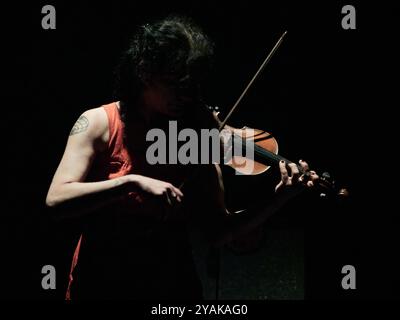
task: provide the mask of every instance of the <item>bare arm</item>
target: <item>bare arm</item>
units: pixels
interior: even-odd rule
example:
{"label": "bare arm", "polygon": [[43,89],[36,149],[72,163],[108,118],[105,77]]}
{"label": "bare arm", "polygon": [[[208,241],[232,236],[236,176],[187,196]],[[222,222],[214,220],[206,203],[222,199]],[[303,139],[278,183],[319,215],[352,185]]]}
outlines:
{"label": "bare arm", "polygon": [[106,114],[102,108],[85,111],[77,121],[71,131],[63,157],[54,176],[47,195],[46,202],[47,206],[53,208],[63,216],[77,216],[88,213],[98,208],[116,201],[128,196],[129,192],[137,190],[157,196],[169,195],[176,198],[179,202],[183,194],[175,187],[169,183],[139,175],[132,174],[114,179],[97,182],[85,182],[86,177],[97,154],[103,151],[107,146],[109,137],[108,130],[108,120]]}
{"label": "bare arm", "polygon": [[171,196],[180,202],[183,195],[181,191],[170,183],[134,174],[130,174],[119,178],[97,182],[85,182],[86,177],[97,154],[107,148],[109,136],[108,131],[108,120],[105,111],[101,108],[86,111],[80,116],[71,131],[64,154],[51,183],[46,200],[47,206],[55,209],[59,216],[66,217],[79,216],[129,196],[129,192],[138,190],[151,195],[160,197],[169,201]]}
{"label": "bare arm", "polygon": [[[84,182],[89,170],[96,155],[101,149],[105,147],[108,139],[108,126],[107,117],[103,109],[98,108],[87,111],[80,116],[71,130],[63,156],[54,176],[47,195],[46,202],[48,207],[63,209],[69,209],[75,213],[80,212],[84,207],[88,212],[97,207],[108,203],[118,198],[122,193],[113,193],[108,197],[96,197],[96,194],[103,195],[106,191],[114,189],[119,190],[123,190],[122,186],[128,183],[129,179],[123,177],[112,180],[97,182]],[[100,198],[103,200],[99,203]]]}

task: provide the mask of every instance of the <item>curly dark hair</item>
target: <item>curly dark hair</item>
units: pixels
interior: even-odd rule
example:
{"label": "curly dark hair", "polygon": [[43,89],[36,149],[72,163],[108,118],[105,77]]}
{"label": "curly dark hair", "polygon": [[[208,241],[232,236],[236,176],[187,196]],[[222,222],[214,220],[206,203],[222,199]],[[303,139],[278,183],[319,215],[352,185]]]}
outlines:
{"label": "curly dark hair", "polygon": [[214,50],[214,44],[190,18],[174,15],[153,23],[140,26],[130,42],[129,47],[123,54],[116,70],[116,87],[115,96],[125,105],[134,105],[141,93],[145,82],[157,77],[161,78],[180,93],[188,94],[197,99],[201,99],[201,92],[202,84],[207,78],[211,69]]}

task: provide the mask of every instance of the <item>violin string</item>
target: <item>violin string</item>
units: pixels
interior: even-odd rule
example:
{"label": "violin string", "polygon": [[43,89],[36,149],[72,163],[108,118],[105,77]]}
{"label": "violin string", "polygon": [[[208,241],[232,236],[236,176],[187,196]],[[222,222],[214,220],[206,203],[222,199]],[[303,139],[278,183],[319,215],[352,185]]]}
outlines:
{"label": "violin string", "polygon": [[[241,140],[242,150],[248,148],[253,149],[254,153],[255,154],[264,158],[265,158],[269,159],[273,161],[277,164],[281,161],[285,161],[286,164],[293,163],[293,162],[287,159],[268,150],[261,147],[253,142],[249,145],[244,138],[234,133],[234,137]],[[305,172],[303,168],[297,164],[296,165],[301,173]],[[252,144],[253,146],[250,145]]]}

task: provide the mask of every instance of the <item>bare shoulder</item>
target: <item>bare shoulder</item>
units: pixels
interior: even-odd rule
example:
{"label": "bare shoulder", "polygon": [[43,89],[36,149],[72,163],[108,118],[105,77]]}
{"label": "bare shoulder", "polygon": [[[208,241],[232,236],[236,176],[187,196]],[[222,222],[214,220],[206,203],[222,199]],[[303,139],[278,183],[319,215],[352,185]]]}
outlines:
{"label": "bare shoulder", "polygon": [[84,136],[92,140],[101,142],[99,141],[107,142],[109,134],[108,133],[108,120],[107,115],[103,107],[100,107],[87,110],[80,115],[73,126],[70,132],[70,138],[73,136]]}

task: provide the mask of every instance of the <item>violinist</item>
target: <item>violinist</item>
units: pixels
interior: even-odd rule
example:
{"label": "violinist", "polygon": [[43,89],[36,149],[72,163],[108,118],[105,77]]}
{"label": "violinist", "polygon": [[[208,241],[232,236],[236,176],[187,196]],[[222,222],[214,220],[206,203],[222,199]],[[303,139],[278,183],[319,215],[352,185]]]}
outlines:
{"label": "violinist", "polygon": [[[221,171],[217,165],[202,166],[201,173],[194,176],[194,180],[187,182],[184,189],[179,187],[193,172],[193,165],[149,165],[146,160],[146,133],[153,128],[167,128],[169,120],[176,120],[182,128],[189,127],[197,129],[214,126],[212,117],[207,116],[202,98],[202,85],[207,78],[213,57],[213,43],[190,19],[173,16],[154,23],[141,26],[135,34],[117,69],[116,101],[83,112],[72,127],[63,156],[55,173],[47,194],[46,203],[56,217],[74,219],[79,222],[80,232],[72,261],[66,299],[73,299],[198,299],[202,299],[202,288],[194,266],[186,225],[186,218],[197,211],[205,215],[227,215]],[[313,171],[306,180],[299,170],[310,172],[306,162],[300,160],[299,165],[282,161],[279,165],[281,177],[276,186],[276,192],[301,182],[311,187],[319,178]],[[178,206],[179,210],[170,217],[171,208]]]}

